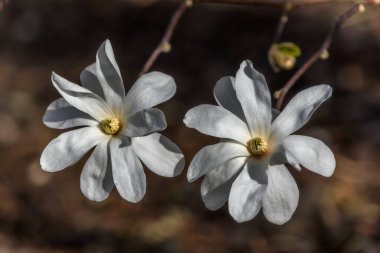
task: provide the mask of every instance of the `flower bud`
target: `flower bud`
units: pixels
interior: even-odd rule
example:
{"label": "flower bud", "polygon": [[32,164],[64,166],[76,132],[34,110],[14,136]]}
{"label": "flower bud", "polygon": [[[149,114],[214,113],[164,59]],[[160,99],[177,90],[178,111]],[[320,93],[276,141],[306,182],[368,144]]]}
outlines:
{"label": "flower bud", "polygon": [[326,49],[324,49],[320,55],[320,58],[323,60],[325,60],[329,58],[329,51]]}
{"label": "flower bud", "polygon": [[296,58],[300,56],[301,55],[301,51],[299,47],[295,44],[291,42],[284,42],[282,43],[277,43],[272,45],[268,53],[268,59],[270,64],[275,72],[277,72],[281,70],[289,70],[293,69],[296,63]]}
{"label": "flower bud", "polygon": [[171,50],[171,44],[169,42],[165,41],[162,45],[161,47],[161,51],[165,53],[169,53]]}

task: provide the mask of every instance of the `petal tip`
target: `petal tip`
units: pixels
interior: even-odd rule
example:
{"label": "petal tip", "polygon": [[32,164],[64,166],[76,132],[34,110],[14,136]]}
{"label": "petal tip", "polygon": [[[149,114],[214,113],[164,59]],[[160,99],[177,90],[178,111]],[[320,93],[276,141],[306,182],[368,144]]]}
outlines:
{"label": "petal tip", "polygon": [[112,50],[112,45],[109,39],[106,39],[104,42],[105,47],[106,51],[111,50]]}
{"label": "petal tip", "polygon": [[250,220],[252,219],[246,219],[242,217],[236,216],[238,215],[233,214],[233,211],[232,213],[230,209],[229,212],[231,216],[233,219],[234,220],[238,223],[241,223],[246,222]]}
{"label": "petal tip", "polygon": [[289,221],[291,217],[289,219],[279,220],[268,220],[273,224],[278,225],[280,225],[278,226],[283,225]]}
{"label": "petal tip", "polygon": [[53,70],[51,74],[51,79],[54,81],[60,76],[54,72]]}
{"label": "petal tip", "polygon": [[252,66],[252,62],[250,60],[246,59],[245,60],[244,59],[240,65],[240,67]]}
{"label": "petal tip", "polygon": [[335,166],[330,169],[326,171],[328,172],[321,174],[321,175],[325,177],[330,177],[334,174],[335,170]]}
{"label": "petal tip", "polygon": [[98,202],[98,203],[103,201],[108,198],[108,195],[104,197],[105,196],[101,196],[94,194],[96,195],[92,195],[88,193],[86,193],[82,188],[82,192],[85,197],[89,200],[91,201]]}
{"label": "petal tip", "polygon": [[190,125],[190,121],[188,115],[188,114],[187,112],[183,119],[183,123],[189,128],[191,127],[188,125]]}
{"label": "petal tip", "polygon": [[[54,170],[48,168],[48,167],[41,159],[40,161],[40,165],[42,170],[48,172],[54,172]],[[42,157],[41,158],[42,160]]]}
{"label": "petal tip", "polygon": [[184,169],[185,165],[185,159],[183,154],[182,156],[179,162],[178,162],[173,174],[172,177],[175,177],[180,175]]}
{"label": "petal tip", "polygon": [[191,170],[188,170],[187,177],[188,182],[191,183],[195,181],[197,179],[195,175],[192,175],[194,174],[189,171]]}
{"label": "petal tip", "polygon": [[327,84],[322,84],[318,85],[315,87],[319,87],[323,89],[323,91],[324,89],[327,95],[327,98],[331,97],[333,90],[331,86]]}

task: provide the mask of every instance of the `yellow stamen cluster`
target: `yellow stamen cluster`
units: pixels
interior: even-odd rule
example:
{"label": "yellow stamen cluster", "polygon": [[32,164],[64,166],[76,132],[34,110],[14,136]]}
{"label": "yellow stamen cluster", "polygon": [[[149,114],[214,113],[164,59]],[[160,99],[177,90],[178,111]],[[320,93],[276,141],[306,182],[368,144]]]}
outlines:
{"label": "yellow stamen cluster", "polygon": [[247,142],[247,146],[248,150],[252,156],[261,157],[265,155],[268,150],[268,145],[266,141],[259,137],[256,137]]}
{"label": "yellow stamen cluster", "polygon": [[120,121],[116,118],[108,118],[110,119],[106,119],[100,122],[100,126],[102,130],[105,134],[112,135],[113,135],[117,134],[120,130],[121,126]]}

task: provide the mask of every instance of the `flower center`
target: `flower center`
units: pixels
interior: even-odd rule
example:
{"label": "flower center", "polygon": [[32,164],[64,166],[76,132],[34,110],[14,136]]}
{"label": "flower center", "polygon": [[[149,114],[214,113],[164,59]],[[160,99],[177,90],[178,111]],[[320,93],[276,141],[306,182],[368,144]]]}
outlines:
{"label": "flower center", "polygon": [[103,132],[109,135],[114,135],[118,133],[121,128],[121,126],[120,121],[116,118],[108,118],[110,119],[106,119],[100,122],[101,130],[102,128]]}
{"label": "flower center", "polygon": [[261,138],[260,137],[256,137],[247,142],[247,146],[248,150],[252,156],[261,157],[266,154],[266,153],[268,150],[268,143]]}

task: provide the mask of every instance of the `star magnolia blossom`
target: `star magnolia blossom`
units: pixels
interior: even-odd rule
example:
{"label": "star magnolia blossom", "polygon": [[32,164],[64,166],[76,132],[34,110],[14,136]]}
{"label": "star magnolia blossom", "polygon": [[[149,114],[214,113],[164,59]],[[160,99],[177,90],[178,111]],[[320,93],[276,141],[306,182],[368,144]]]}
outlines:
{"label": "star magnolia blossom", "polygon": [[167,138],[157,132],[166,128],[166,121],[163,112],[158,109],[152,107],[168,100],[175,94],[176,86],[171,76],[158,72],[151,72],[140,77],[125,96],[125,92],[119,68],[116,62],[110,42],[106,40],[100,47],[97,53],[96,62],[85,69],[80,76],[83,87],[75,84],[53,73],[52,78],[53,85],[63,97],[50,104],[42,120],[48,127],[62,129],[77,127],[82,127],[62,134],[48,144],[41,156],[40,162],[43,169],[52,172],[58,171],[72,165],[91,149],[95,148],[85,165],[81,174],[80,185],[83,194],[91,200],[101,201],[108,197],[114,185],[123,198],[132,202],[139,202],[143,197],[146,190],[146,177],[140,160],[152,171],[162,176],[171,177],[178,175],[184,168],[184,158],[179,148]]}
{"label": "star magnolia blossom", "polygon": [[261,207],[266,218],[271,222],[277,224],[283,224],[291,218],[298,204],[299,190],[293,178],[283,163],[287,163],[300,170],[301,166],[326,177],[331,176],[335,168],[335,159],[333,154],[327,146],[319,140],[309,137],[291,134],[303,126],[310,118],[319,105],[331,96],[332,90],[329,85],[320,85],[309,88],[299,93],[294,97],[280,114],[271,108],[271,99],[269,89],[263,76],[252,67],[252,63],[248,61],[243,61],[235,77],[225,77],[218,81],[214,90],[215,98],[219,106],[211,105],[200,105],[188,111],[183,122],[189,127],[193,128],[205,134],[221,138],[218,144],[207,146],[200,150],[193,159],[189,167],[187,176],[190,183],[205,174],[201,187],[201,194],[206,207],[212,210],[218,209],[228,200],[229,211],[232,217],[239,223],[253,219],[258,213]]}

